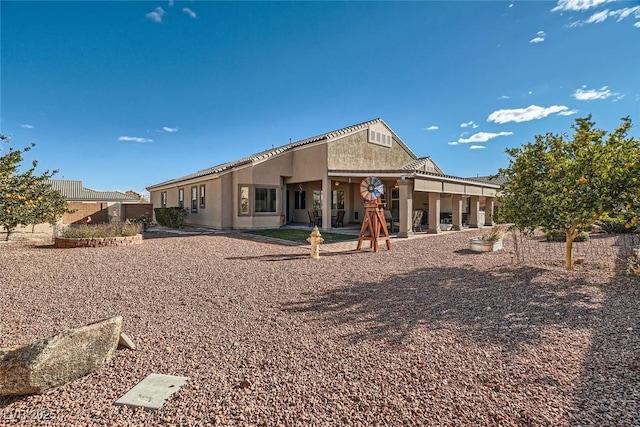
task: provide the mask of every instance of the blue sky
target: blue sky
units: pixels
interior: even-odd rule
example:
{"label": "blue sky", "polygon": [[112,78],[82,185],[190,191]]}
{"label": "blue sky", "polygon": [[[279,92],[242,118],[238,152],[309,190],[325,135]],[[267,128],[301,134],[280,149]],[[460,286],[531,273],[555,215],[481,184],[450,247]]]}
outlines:
{"label": "blue sky", "polygon": [[[509,162],[504,150],[533,140],[536,134],[569,132],[574,119],[591,113],[599,128],[613,129],[627,114],[640,125],[640,1],[563,0],[559,1],[340,2],[91,1],[56,2],[0,1],[1,29],[0,133],[11,136],[15,148],[37,143],[27,158],[39,160],[39,170],[59,169],[58,178],[82,180],[86,187],[98,190],[144,191],[144,187],[270,148],[381,116],[418,156],[431,156],[447,174],[466,177],[492,174]],[[640,136],[637,124],[632,135]]]}

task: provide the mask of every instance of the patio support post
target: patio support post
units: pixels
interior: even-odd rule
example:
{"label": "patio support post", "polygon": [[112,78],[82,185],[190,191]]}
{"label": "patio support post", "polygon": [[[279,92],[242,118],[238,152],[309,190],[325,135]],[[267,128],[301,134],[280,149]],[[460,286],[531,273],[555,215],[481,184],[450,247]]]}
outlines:
{"label": "patio support post", "polygon": [[428,223],[429,229],[428,227],[427,233],[432,234],[436,234],[441,231],[440,224],[440,193],[429,192],[429,202]]}
{"label": "patio support post", "polygon": [[462,195],[458,194],[453,194],[452,197],[452,230],[462,230],[462,218],[463,202]]}
{"label": "patio support post", "polygon": [[470,196],[469,201],[470,208],[469,227],[472,228],[478,228],[478,219],[479,205],[480,207],[479,200],[479,196]]}
{"label": "patio support post", "polygon": [[330,229],[332,225],[331,222],[331,201],[332,193],[331,180],[326,174],[322,180],[321,186],[322,208],[322,229]]}
{"label": "patio support post", "polygon": [[485,210],[485,226],[493,226],[494,224],[493,220],[494,202],[494,197],[488,197],[487,195],[486,199]]}
{"label": "patio support post", "polygon": [[402,238],[407,238],[414,235],[412,226],[413,214],[413,180],[401,179],[397,181],[399,188],[399,229],[397,237]]}

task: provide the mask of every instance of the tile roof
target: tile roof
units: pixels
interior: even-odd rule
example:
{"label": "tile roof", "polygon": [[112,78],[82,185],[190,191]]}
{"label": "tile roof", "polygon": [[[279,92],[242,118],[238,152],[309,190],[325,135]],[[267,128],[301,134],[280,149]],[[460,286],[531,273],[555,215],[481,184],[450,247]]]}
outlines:
{"label": "tile roof", "polygon": [[132,201],[138,201],[137,198],[118,191],[99,191],[88,189],[83,186],[82,181],[74,180],[56,180],[52,179],[48,181],[52,188],[58,191],[69,201],[97,201],[106,202],[111,201],[115,202]]}
{"label": "tile roof", "polygon": [[417,158],[413,152],[409,149],[395,132],[380,118],[377,118],[372,120],[339,129],[287,144],[279,147],[275,147],[237,160],[225,163],[187,175],[149,186],[147,190],[157,187],[176,183],[209,175],[214,175],[245,164],[261,161],[298,147],[321,141],[340,137],[365,129],[373,124],[380,123],[384,124],[391,132],[398,143],[410,153],[413,157]]}

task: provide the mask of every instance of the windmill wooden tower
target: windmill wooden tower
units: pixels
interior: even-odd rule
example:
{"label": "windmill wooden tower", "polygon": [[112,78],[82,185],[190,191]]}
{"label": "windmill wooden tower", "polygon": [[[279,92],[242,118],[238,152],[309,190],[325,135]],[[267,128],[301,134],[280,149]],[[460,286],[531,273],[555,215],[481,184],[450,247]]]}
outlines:
{"label": "windmill wooden tower", "polygon": [[378,252],[378,244],[379,240],[386,241],[386,248],[391,251],[391,243],[387,226],[384,216],[384,204],[379,200],[384,191],[384,187],[381,181],[375,177],[369,177],[362,180],[360,187],[360,193],[365,202],[365,213],[356,250],[360,250],[364,241],[366,240],[370,241],[370,246],[374,252]]}

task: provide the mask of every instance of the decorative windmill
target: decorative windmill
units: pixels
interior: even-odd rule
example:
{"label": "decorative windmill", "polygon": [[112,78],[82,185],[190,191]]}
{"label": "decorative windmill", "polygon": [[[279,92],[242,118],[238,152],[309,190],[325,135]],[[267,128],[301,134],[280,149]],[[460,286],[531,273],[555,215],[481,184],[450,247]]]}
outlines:
{"label": "decorative windmill", "polygon": [[[365,202],[365,213],[356,250],[361,250],[363,241],[368,240],[372,243],[370,247],[376,252],[378,251],[378,241],[382,240],[386,241],[387,250],[391,250],[391,243],[389,239],[389,234],[384,215],[384,204],[381,203],[380,198],[384,192],[384,187],[381,181],[375,177],[369,177],[362,180],[360,187],[360,193]],[[382,230],[383,236],[379,236]]]}

